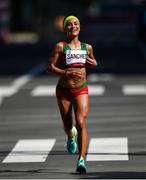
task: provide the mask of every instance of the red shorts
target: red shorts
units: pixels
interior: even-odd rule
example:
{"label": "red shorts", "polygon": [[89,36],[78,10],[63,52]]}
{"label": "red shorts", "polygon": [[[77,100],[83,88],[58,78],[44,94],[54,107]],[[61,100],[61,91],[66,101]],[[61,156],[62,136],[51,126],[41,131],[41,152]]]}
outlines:
{"label": "red shorts", "polygon": [[59,85],[57,85],[56,90],[56,95],[57,99],[63,100],[64,99],[70,101],[71,101],[77,96],[83,94],[88,94],[88,87],[86,83],[85,83],[79,87],[75,88],[69,88],[63,87]]}

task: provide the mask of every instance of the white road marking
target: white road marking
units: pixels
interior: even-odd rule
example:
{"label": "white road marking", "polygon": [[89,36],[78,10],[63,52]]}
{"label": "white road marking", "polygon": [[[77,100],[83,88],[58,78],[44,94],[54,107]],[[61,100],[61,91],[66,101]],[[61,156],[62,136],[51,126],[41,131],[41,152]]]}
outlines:
{"label": "white road marking", "polygon": [[1,98],[6,97],[12,96],[13,95],[18,92],[19,89],[24,85],[31,80],[31,76],[27,75],[23,75],[25,76],[22,76],[13,81],[11,85],[7,86],[0,86],[0,96]]}
{"label": "white road marking", "polygon": [[12,95],[17,92],[16,88],[12,86],[0,86],[0,97],[8,97]]}
{"label": "white road marking", "polygon": [[32,77],[29,75],[23,75],[25,76],[21,76],[12,82],[12,84],[8,86],[0,86],[0,104],[2,104],[3,100],[5,97],[9,97],[17,93],[21,87],[25,85],[26,83],[30,81]]}
{"label": "white road marking", "polygon": [[32,90],[31,95],[34,96],[55,96],[55,90],[56,86],[54,85],[50,85],[44,86],[46,85],[42,86],[38,86]]}
{"label": "white road marking", "polygon": [[101,85],[91,85],[87,86],[89,87],[89,95],[94,96],[94,95],[97,96],[102,96],[105,92],[105,87]]}
{"label": "white road marking", "polygon": [[15,87],[7,86],[0,86],[0,106],[2,104],[4,97],[8,97],[14,94],[15,92],[16,94],[16,88]]}
{"label": "white road marking", "polygon": [[122,93],[123,91],[124,95],[146,95],[146,85],[124,85],[122,88]]}
{"label": "white road marking", "polygon": [[121,138],[91,138],[89,145],[87,157],[87,161],[119,161],[128,160],[128,139],[125,137]]}
{"label": "white road marking", "polygon": [[112,81],[114,79],[114,75],[112,74],[102,74],[92,73],[88,75],[87,76],[87,81],[91,83],[95,83],[100,81],[104,81],[104,82],[108,81]]}
{"label": "white road marking", "polygon": [[5,97],[9,97],[13,95],[19,91],[22,86],[23,86],[31,80],[32,80],[32,78],[40,73],[44,68],[45,64],[43,63],[41,64],[40,64],[34,68],[27,74],[21,76],[15,79],[11,84],[12,85],[6,86],[0,86],[0,104],[2,104],[3,100]]}
{"label": "white road marking", "polygon": [[[56,92],[55,88],[56,90],[56,85],[46,85],[48,86],[42,85],[44,86],[38,86],[32,90],[31,95],[34,96],[55,96],[55,90]],[[100,96],[104,94],[105,90],[104,86],[100,85],[91,85],[87,86],[89,87],[89,95],[93,96],[95,95]]]}
{"label": "white road marking", "polygon": [[13,81],[12,86],[13,87],[14,87],[18,90],[32,79],[34,77],[31,75],[28,74],[21,76],[17,78],[17,79]]}
{"label": "white road marking", "polygon": [[52,149],[56,141],[55,139],[32,139],[30,140],[19,140],[16,144],[15,146],[5,159],[1,162],[4,163],[15,163],[32,162],[44,162],[46,159],[48,155]]}

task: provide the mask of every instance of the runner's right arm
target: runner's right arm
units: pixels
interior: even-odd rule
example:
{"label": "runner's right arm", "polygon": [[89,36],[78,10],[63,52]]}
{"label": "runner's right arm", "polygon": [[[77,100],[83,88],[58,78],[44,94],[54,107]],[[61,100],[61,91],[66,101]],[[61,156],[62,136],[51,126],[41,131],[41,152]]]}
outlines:
{"label": "runner's right arm", "polygon": [[48,72],[51,72],[58,75],[62,75],[61,76],[66,74],[66,70],[61,69],[56,66],[57,62],[57,60],[58,60],[61,53],[63,53],[63,45],[60,41],[59,43],[57,43],[49,60],[47,68]]}

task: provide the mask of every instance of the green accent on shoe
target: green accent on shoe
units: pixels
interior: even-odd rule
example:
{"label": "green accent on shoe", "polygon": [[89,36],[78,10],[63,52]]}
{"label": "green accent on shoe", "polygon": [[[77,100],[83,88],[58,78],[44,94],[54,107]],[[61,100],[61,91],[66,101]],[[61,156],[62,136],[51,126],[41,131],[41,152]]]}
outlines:
{"label": "green accent on shoe", "polygon": [[68,138],[67,143],[67,149],[70,154],[75,154],[77,151],[77,145],[76,141],[77,133],[77,129],[73,126],[72,130],[71,130],[73,134],[73,138],[71,139]]}
{"label": "green accent on shoe", "polygon": [[85,160],[81,157],[80,157],[77,163],[77,167],[76,172],[78,172],[82,174],[86,173],[86,169]]}

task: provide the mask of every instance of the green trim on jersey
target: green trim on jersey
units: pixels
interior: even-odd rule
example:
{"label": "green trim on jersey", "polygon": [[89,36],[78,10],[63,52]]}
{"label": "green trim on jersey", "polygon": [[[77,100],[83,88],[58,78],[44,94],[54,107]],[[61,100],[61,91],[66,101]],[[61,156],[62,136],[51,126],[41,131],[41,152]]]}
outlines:
{"label": "green trim on jersey", "polygon": [[86,50],[87,52],[86,44],[85,43],[81,43],[81,50]]}
{"label": "green trim on jersey", "polygon": [[[86,47],[86,43],[81,42],[81,50],[86,50],[87,54],[88,54],[87,48]],[[68,50],[71,50],[70,46],[67,44],[65,46],[64,44],[63,50],[64,52]]]}
{"label": "green trim on jersey", "polygon": [[71,50],[70,46],[66,44],[65,46],[64,44],[63,51],[64,52],[68,51],[66,50]]}

